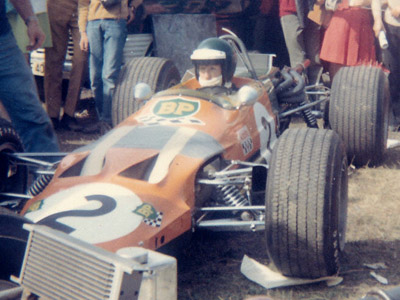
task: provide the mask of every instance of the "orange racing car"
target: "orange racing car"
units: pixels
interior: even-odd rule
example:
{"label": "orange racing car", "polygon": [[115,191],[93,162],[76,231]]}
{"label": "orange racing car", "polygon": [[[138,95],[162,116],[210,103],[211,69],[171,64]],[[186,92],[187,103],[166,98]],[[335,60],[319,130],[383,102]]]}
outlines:
{"label": "orange racing car", "polygon": [[[116,126],[97,141],[67,154],[39,154],[22,153],[19,142],[10,124],[1,121],[1,193],[2,207],[0,216],[1,279],[8,280],[10,275],[18,275],[25,248],[27,233],[22,228],[25,223],[43,225],[67,234],[80,240],[117,254],[130,247],[164,250],[196,230],[251,231],[265,230],[268,254],[278,269],[287,276],[314,278],[338,274],[339,258],[345,242],[346,217],[347,218],[347,157],[359,164],[381,159],[387,140],[387,101],[382,86],[381,70],[373,67],[344,68],[333,83],[332,91],[321,85],[307,86],[303,75],[289,68],[278,70],[273,67],[261,76],[253,66],[251,56],[237,37],[230,35],[221,36],[220,39],[229,44],[247,71],[244,73],[236,67],[232,82],[236,90],[227,92],[220,88],[201,88],[196,76],[158,92],[155,83],[144,79],[149,78],[147,67],[138,71],[137,64],[152,64],[158,68],[158,74],[174,73],[173,66],[165,59],[147,57],[135,59],[124,67],[122,73],[141,72],[134,81],[123,76],[115,94],[114,121]],[[362,130],[352,123],[364,124],[363,112],[349,122],[346,113],[358,105],[347,99],[358,96],[355,91],[351,97],[342,92],[345,84],[354,84],[346,78],[352,71],[363,76],[377,75],[372,87],[381,89],[364,101],[377,102],[377,108],[364,114],[376,114],[375,125],[363,125]],[[315,112],[311,109],[322,102],[326,107],[325,119],[326,129],[319,129]],[[375,136],[374,140],[361,145],[357,141],[365,126],[369,126],[368,137]],[[303,115],[307,126],[290,128],[290,119]],[[35,180],[25,195],[26,183],[33,173]]]}

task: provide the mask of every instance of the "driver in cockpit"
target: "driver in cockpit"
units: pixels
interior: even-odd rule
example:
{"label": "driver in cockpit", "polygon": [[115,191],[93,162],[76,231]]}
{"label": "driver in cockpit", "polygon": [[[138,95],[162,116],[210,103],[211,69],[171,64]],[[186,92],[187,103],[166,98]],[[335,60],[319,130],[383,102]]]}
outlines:
{"label": "driver in cockpit", "polygon": [[209,91],[215,94],[230,94],[238,90],[236,88],[231,81],[236,68],[236,57],[231,47],[227,41],[217,38],[208,38],[200,43],[196,50],[192,53],[191,58],[195,68],[195,75],[201,87],[199,90]]}

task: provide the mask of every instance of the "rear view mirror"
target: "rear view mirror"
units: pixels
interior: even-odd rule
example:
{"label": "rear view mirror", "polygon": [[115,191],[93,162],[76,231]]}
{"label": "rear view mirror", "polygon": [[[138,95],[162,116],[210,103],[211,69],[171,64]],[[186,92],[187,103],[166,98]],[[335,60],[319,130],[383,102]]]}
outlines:
{"label": "rear view mirror", "polygon": [[139,83],[134,87],[133,91],[133,95],[135,99],[143,101],[150,99],[152,95],[152,92],[150,86],[146,83]]}
{"label": "rear view mirror", "polygon": [[238,92],[237,97],[239,101],[241,106],[247,106],[252,105],[257,101],[259,94],[258,96],[258,91],[253,87],[246,85],[241,88],[240,88]]}

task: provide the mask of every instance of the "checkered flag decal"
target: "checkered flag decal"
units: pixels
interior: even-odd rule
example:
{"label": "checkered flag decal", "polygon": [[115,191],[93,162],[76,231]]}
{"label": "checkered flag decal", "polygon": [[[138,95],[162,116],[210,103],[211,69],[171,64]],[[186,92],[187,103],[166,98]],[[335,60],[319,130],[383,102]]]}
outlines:
{"label": "checkered flag decal", "polygon": [[153,227],[160,227],[162,222],[163,217],[163,213],[161,212],[157,212],[157,217],[154,219],[150,219],[146,218],[143,220],[145,224],[146,224]]}

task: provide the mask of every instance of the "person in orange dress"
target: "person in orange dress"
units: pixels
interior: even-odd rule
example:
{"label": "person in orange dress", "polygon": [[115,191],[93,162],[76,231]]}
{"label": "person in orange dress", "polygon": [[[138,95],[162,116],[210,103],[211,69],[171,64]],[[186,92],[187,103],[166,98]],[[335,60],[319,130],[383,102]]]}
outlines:
{"label": "person in orange dress", "polygon": [[363,64],[372,64],[376,62],[375,43],[373,29],[373,21],[371,11],[365,8],[371,4],[371,0],[343,0],[334,12],[326,31],[322,43],[320,55],[320,59],[329,63],[329,73],[332,81],[334,76],[341,67],[346,66],[351,66]]}

